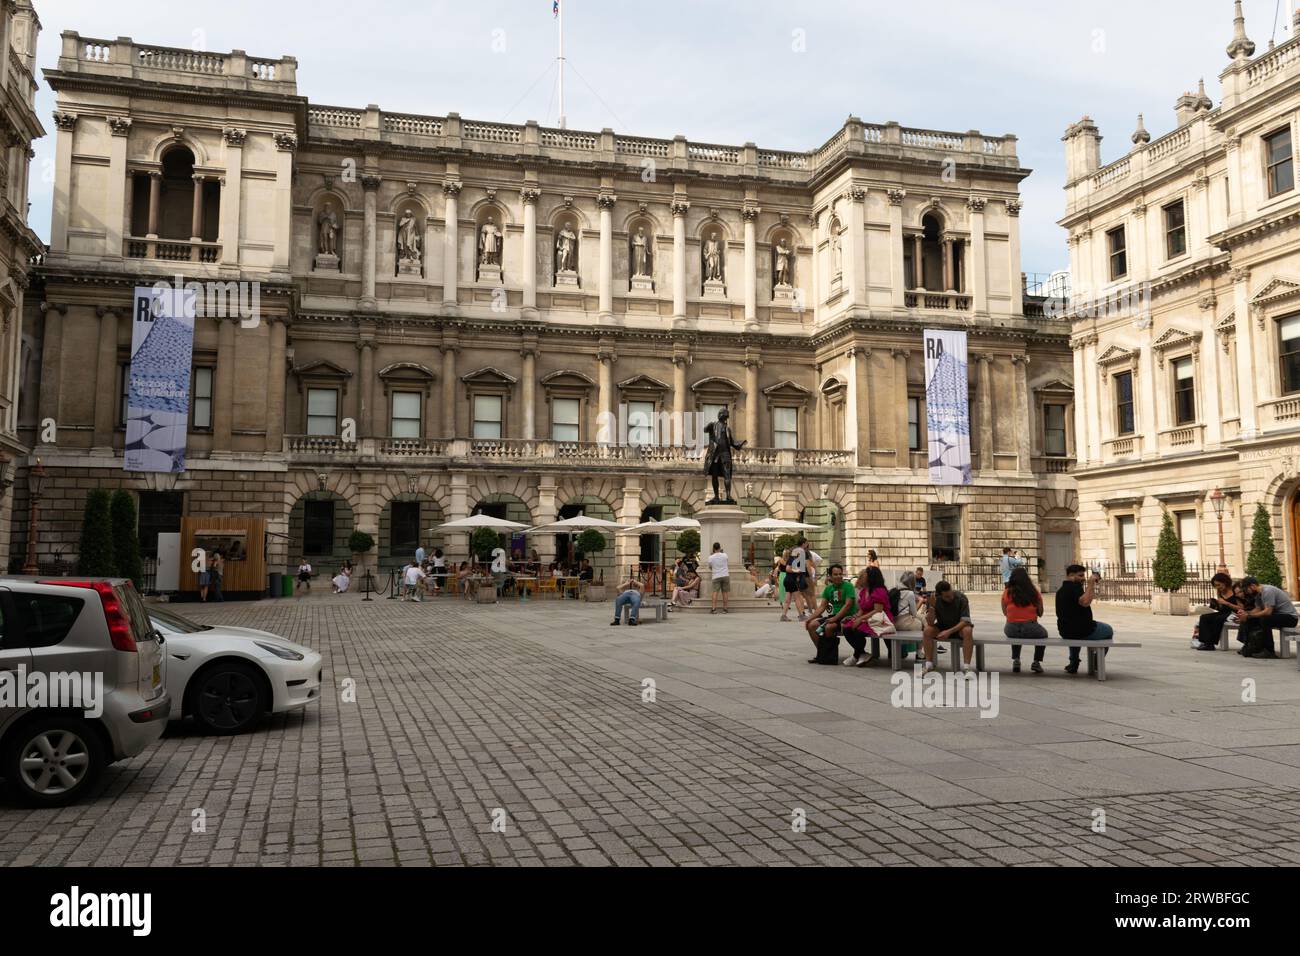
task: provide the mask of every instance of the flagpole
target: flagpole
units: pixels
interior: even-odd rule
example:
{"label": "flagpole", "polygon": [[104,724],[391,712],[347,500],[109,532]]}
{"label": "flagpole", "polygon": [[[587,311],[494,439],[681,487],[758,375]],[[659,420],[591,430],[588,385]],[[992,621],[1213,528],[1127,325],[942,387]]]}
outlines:
{"label": "flagpole", "polygon": [[559,120],[558,124],[560,129],[566,129],[566,120],[564,102],[564,68],[565,64],[563,23],[564,17],[564,9],[568,2],[561,1],[558,6],[558,49],[559,83],[558,87],[559,97]]}

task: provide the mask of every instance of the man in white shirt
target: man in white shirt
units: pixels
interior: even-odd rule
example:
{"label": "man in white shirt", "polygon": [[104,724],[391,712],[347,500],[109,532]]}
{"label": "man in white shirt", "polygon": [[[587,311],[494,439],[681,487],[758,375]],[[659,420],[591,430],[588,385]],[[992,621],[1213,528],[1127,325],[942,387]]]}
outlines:
{"label": "man in white shirt", "polygon": [[426,577],[425,573],[419,565],[413,562],[405,569],[404,577],[405,589],[403,600],[413,600],[417,602],[421,601],[418,590],[419,585]]}
{"label": "man in white shirt", "polygon": [[715,614],[717,610],[717,600],[720,592],[723,600],[723,614],[729,613],[729,592],[730,588],[728,555],[724,552],[720,543],[715,542],[712,547],[712,552],[707,561],[711,574],[711,614]]}

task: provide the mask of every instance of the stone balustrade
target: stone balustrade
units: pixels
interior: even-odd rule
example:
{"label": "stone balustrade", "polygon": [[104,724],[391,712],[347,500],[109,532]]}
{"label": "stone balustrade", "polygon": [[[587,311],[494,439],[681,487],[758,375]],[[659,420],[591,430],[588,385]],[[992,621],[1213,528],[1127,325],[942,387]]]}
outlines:
{"label": "stone balustrade", "polygon": [[202,79],[203,83],[231,89],[273,91],[296,96],[297,59],[287,56],[276,59],[250,57],[242,50],[218,53],[135,43],[128,36],[110,40],[83,37],[74,30],[61,33],[62,47],[57,69],[64,73],[86,73],[147,81],[178,82],[178,75]]}

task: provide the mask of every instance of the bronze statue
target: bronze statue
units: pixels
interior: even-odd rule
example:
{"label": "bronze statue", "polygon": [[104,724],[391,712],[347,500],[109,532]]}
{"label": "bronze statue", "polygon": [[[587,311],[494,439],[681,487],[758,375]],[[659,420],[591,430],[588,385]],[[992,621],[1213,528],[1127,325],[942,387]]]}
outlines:
{"label": "bronze statue", "polygon": [[[733,469],[731,451],[743,449],[745,441],[735,442],[728,424],[729,414],[725,408],[719,411],[716,421],[706,425],[704,430],[710,439],[705,458],[705,472],[712,480],[713,497],[707,504],[736,504],[732,494]],[[719,478],[725,483],[726,499],[719,498]]]}

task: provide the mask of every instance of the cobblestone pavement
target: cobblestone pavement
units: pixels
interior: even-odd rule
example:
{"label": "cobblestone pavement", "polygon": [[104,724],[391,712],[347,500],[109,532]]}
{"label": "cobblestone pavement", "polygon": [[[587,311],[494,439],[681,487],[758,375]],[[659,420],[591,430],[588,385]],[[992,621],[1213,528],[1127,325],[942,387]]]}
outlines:
{"label": "cobblestone pavement", "polygon": [[[1144,613],[1111,610],[1102,615],[1145,644],[1141,651],[1114,652],[1107,683],[1061,674],[1062,651],[1051,652],[1047,675],[1011,674],[1002,649],[998,717],[984,720],[972,709],[894,709],[886,669],[811,668],[807,638],[775,615],[685,616],[652,627],[610,629],[607,608],[561,602],[475,606],[451,600],[413,604],[348,596],[180,608],[197,619],[266,628],[322,652],[328,691],[316,709],[270,719],[252,735],[218,739],[175,725],[154,749],[109,769],[97,793],[75,807],[39,812],[0,803],[0,862],[7,864],[159,865],[702,864],[1194,865],[1300,864],[1300,680],[1291,661],[1264,662],[1186,650],[1186,621],[1159,621]],[[996,615],[992,600],[975,598],[977,627]],[[1242,679],[1255,680],[1257,701],[1242,703]],[[356,681],[355,703],[340,699],[344,679]],[[645,677],[656,681],[654,702],[642,700]],[[201,809],[207,832],[191,832]]]}

